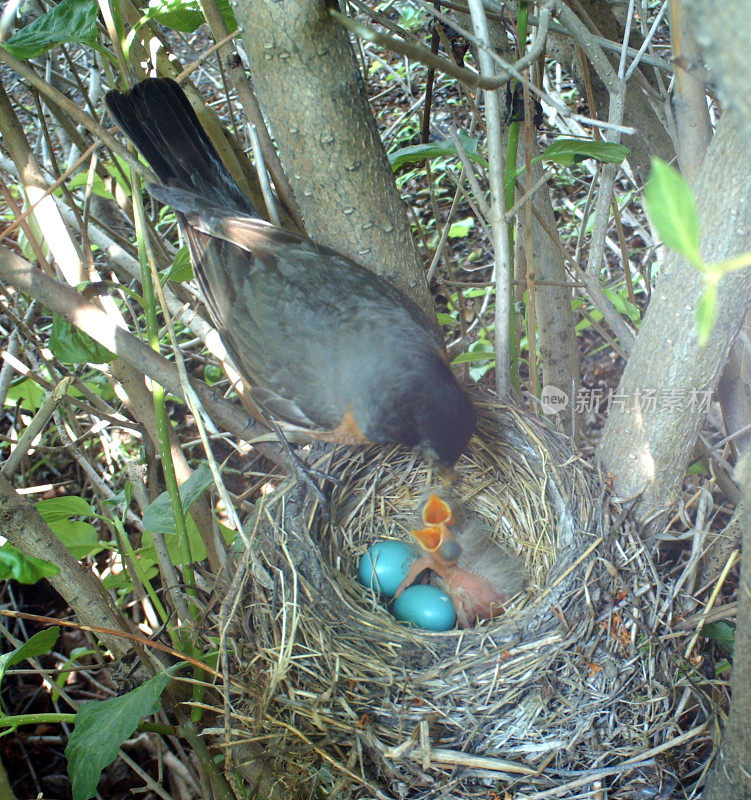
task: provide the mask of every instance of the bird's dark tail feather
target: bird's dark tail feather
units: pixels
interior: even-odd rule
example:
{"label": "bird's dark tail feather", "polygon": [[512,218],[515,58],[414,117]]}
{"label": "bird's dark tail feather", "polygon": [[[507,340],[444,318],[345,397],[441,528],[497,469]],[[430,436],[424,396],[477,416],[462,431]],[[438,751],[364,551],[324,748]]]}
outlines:
{"label": "bird's dark tail feather", "polygon": [[219,205],[255,216],[259,215],[222,162],[183,91],[175,81],[167,78],[151,78],[138,83],[130,92],[109,91],[105,98],[108,109],[121,128],[138,149],[163,183],[192,191]]}

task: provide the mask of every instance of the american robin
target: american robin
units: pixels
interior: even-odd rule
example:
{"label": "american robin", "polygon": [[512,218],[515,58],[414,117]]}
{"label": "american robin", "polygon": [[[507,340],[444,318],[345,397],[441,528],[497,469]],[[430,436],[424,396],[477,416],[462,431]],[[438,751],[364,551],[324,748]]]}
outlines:
{"label": "american robin", "polygon": [[395,592],[395,598],[417,579],[421,572],[428,569],[435,573],[454,604],[460,628],[472,627],[478,620],[491,619],[503,613],[504,604],[524,586],[524,569],[519,559],[501,548],[491,539],[480,520],[465,518],[456,502],[450,503],[432,491],[422,506],[421,516],[425,527],[411,532],[424,554],[413,562],[407,575]]}
{"label": "american robin", "polygon": [[306,429],[317,439],[352,444],[395,442],[423,450],[427,456],[451,467],[466,446],[475,426],[475,409],[448,367],[444,343],[436,322],[391,283],[334,250],[263,221],[221,161],[181,88],[171,79],[145,79],[128,92],[109,91],[105,99],[110,112],[153,169],[163,185],[148,184],[150,194],[175,209],[190,250],[195,273],[211,317],[238,370],[253,388],[253,396],[272,418]]}

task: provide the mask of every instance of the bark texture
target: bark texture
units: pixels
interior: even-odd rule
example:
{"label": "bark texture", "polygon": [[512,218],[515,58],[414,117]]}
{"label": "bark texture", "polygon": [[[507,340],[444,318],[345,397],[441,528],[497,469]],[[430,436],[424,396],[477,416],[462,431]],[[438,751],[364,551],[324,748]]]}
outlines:
{"label": "bark texture", "polygon": [[[733,662],[731,709],[720,750],[708,775],[702,800],[737,800],[751,798],[751,452],[748,448],[747,435],[737,441],[746,443],[745,457],[738,470],[738,476],[743,492],[743,510],[742,561],[738,595],[738,605]],[[728,0],[720,4],[707,0],[683,0],[693,26],[695,42],[702,48],[704,58],[724,104],[733,109],[741,146],[746,148],[740,156],[745,173],[751,160],[751,138],[748,133],[751,122],[751,74],[748,68],[749,34],[751,30],[751,5],[745,0]],[[731,430],[743,426],[749,415],[749,374],[747,337],[739,337],[734,346],[733,358],[725,372],[725,399],[723,410]],[[729,177],[736,180],[731,171]]]}
{"label": "bark texture", "polygon": [[[564,431],[570,432],[579,380],[579,362],[575,332],[575,321],[572,306],[572,291],[569,285],[571,280],[565,268],[561,249],[553,238],[558,236],[551,196],[546,186],[537,192],[532,200],[533,208],[531,257],[525,253],[525,270],[533,272],[535,283],[535,309],[538,327],[539,358],[542,369],[542,386],[553,386],[565,392],[569,398],[569,405],[557,415]],[[540,162],[532,164],[530,184],[534,183],[542,173]],[[525,222],[521,222],[517,236],[523,248],[527,241],[522,229]],[[526,220],[523,209],[520,213],[520,220]],[[524,156],[521,151],[519,161],[523,162]],[[533,152],[532,157],[538,156],[538,152]]]}
{"label": "bark texture", "polygon": [[283,164],[311,238],[339,250],[370,269],[392,280],[420,305],[432,313],[432,306],[422,269],[411,236],[405,208],[395,186],[392,172],[367,101],[364,84],[346,31],[328,14],[328,5],[322,0],[238,0],[235,9],[250,62],[255,92],[274,134]]}
{"label": "bark texture", "polygon": [[731,710],[720,749],[708,774],[706,787],[702,795],[703,800],[738,800],[751,798],[751,626],[744,623],[751,620],[751,450],[749,449],[737,473],[742,485],[744,510],[743,515],[742,563],[738,594],[738,624],[736,629],[733,662]]}
{"label": "bark texture", "polygon": [[[620,402],[612,404],[598,452],[603,469],[614,476],[614,487],[620,497],[632,497],[642,492],[635,514],[640,521],[652,520],[653,529],[659,527],[661,514],[675,503],[706,409],[703,400],[715,388],[731,344],[740,327],[751,299],[751,268],[728,274],[719,283],[713,328],[706,345],[699,347],[695,312],[703,291],[703,277],[681,257],[671,252],[666,258],[636,344],[619,385]],[[751,248],[751,161],[746,156],[744,139],[747,134],[730,108],[721,120],[702,167],[695,189],[702,228],[702,253],[706,262],[717,262]]]}
{"label": "bark texture", "polygon": [[[693,27],[694,39],[702,51],[705,63],[709,67],[711,80],[719,91],[723,102],[734,107],[746,126],[751,122],[751,72],[748,65],[751,42],[751,4],[746,0],[724,0],[721,4],[711,0],[683,0]],[[743,141],[747,155],[751,159],[751,137],[746,136]]]}

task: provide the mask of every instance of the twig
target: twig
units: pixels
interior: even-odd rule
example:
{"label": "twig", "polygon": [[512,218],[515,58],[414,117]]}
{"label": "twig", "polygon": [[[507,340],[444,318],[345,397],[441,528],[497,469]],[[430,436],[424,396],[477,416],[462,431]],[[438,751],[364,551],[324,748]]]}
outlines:
{"label": "twig", "polygon": [[454,63],[432,53],[430,49],[418,44],[406,41],[378,31],[351,18],[347,17],[336,10],[330,8],[329,12],[334,19],[349,30],[367,41],[371,41],[393,51],[409,57],[451,76],[468,85],[486,89],[494,89],[507,83],[510,79],[510,75],[497,78],[491,78],[480,75],[469,69],[460,67]]}
{"label": "twig", "polygon": [[[510,351],[510,321],[512,316],[511,297],[511,265],[508,236],[508,227],[505,221],[503,176],[504,172],[504,151],[502,129],[501,99],[497,90],[486,92],[485,98],[489,169],[489,180],[491,200],[489,219],[495,260],[495,329],[494,340],[495,362],[495,383],[498,396],[502,399],[509,397],[511,392]],[[489,54],[490,44],[489,28],[481,0],[469,0],[470,13],[477,36],[484,45],[479,52],[480,69],[491,77],[496,69]]]}
{"label": "twig", "polygon": [[[565,105],[533,83],[520,71],[518,67],[524,68],[531,63],[526,61],[530,53],[539,53],[544,45],[544,39],[538,43],[542,37],[537,37],[530,49],[524,57],[512,65],[506,61],[493,50],[486,47],[486,52],[499,66],[503,71],[508,72],[510,76],[528,88],[530,92],[555,109],[563,118],[575,120],[581,124],[588,125],[604,129],[612,129],[624,134],[630,135],[636,133],[635,129],[631,127],[595,119],[574,113]],[[448,25],[477,46],[481,50],[484,45],[470,32],[459,25],[456,21],[429,5],[423,0],[417,0],[429,13]],[[554,3],[557,10],[560,6],[560,0],[549,0]]]}
{"label": "twig", "polygon": [[[183,394],[176,367],[127,331],[115,325],[112,320],[102,309],[87,301],[76,290],[63,285],[34,268],[26,261],[5,248],[0,247],[0,278],[37,299],[50,310],[61,314],[94,339],[121,357],[141,372],[160,382],[169,391],[182,399]],[[241,439],[250,440],[258,431],[256,423],[235,405],[218,395],[202,382],[194,379],[192,383],[203,403],[210,411],[217,423]],[[285,462],[276,456],[282,466]],[[269,457],[276,458],[272,450]]]}
{"label": "twig", "polygon": [[733,550],[717,580],[701,614],[695,631],[684,651],[684,657],[688,659],[704,626],[707,616],[711,610],[717,597],[723,586],[728,574],[739,558],[739,550]]}
{"label": "twig", "polygon": [[73,376],[66,376],[53,388],[19,439],[17,444],[3,465],[0,471],[7,477],[12,475],[31,447],[34,439],[42,432],[63,398],[73,381]]}
{"label": "twig", "polygon": [[646,50],[650,44],[668,8],[668,1],[664,0],[662,7],[656,16],[648,33],[625,74],[624,80],[628,81],[631,77],[639,65]]}
{"label": "twig", "polygon": [[[670,75],[674,72],[674,65],[666,60],[645,52],[641,58],[642,62]],[[604,50],[620,53],[622,49],[622,43],[618,43],[592,33],[592,40]],[[468,5],[452,0],[441,0],[441,5],[445,8],[465,14],[469,13]],[[571,33],[564,27],[553,22],[550,27],[551,33],[571,38]],[[486,12],[489,19],[496,20],[503,20],[502,15],[487,9]],[[531,25],[537,25],[539,20],[536,15],[530,14],[528,19]],[[634,57],[638,51],[632,47],[627,47],[628,55]]]}
{"label": "twig", "polygon": [[65,111],[77,125],[81,125],[101,141],[116,155],[123,159],[140,174],[150,181],[158,183],[156,176],[147,168],[114,137],[109,132],[106,128],[98,123],[82,110],[78,105],[52,86],[37,74],[33,69],[10,54],[6,49],[0,48],[0,61],[10,67],[39,91],[43,96],[48,97]]}

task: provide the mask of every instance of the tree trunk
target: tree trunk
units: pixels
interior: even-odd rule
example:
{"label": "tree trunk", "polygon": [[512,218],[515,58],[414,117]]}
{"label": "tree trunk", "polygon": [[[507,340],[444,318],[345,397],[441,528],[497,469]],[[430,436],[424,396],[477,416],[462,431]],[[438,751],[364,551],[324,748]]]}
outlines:
{"label": "tree trunk", "polygon": [[[527,253],[526,218],[525,210],[521,208],[516,221],[516,257],[521,261],[515,265],[515,274],[523,280],[532,277],[535,283],[535,309],[542,376],[542,387],[554,387],[568,394],[570,404],[561,411],[557,421],[565,432],[571,432],[574,415],[574,405],[579,382],[579,365],[570,280],[564,263],[550,190],[547,185],[540,188],[531,199],[533,211],[532,218],[531,253]],[[493,46],[502,57],[511,63],[516,59],[504,28],[495,22],[490,29]],[[533,186],[543,173],[540,162],[532,162],[528,184]],[[526,167],[525,148],[525,136],[520,135],[516,166]],[[541,155],[534,141],[530,160]],[[460,15],[466,27],[471,27],[471,19]],[[524,191],[517,188],[514,202],[519,200]],[[527,287],[519,287],[519,294],[523,295]]]}
{"label": "tree trunk", "polygon": [[743,520],[742,563],[738,594],[738,624],[736,629],[733,662],[731,709],[720,750],[708,774],[706,786],[702,796],[703,800],[737,800],[751,798],[751,625],[742,623],[751,619],[751,450],[748,450],[738,472],[742,486],[744,507]]}
{"label": "tree trunk", "polygon": [[[742,560],[738,594],[738,604],[733,663],[731,708],[719,753],[708,774],[702,800],[737,800],[751,798],[751,450],[746,446],[744,459],[737,472],[743,491],[743,512]],[[745,156],[744,164],[746,169],[751,161],[751,142],[747,134],[751,123],[751,76],[748,69],[748,33],[751,28],[751,5],[745,0],[728,0],[719,4],[705,0],[683,0],[693,23],[697,44],[702,48],[705,62],[709,66],[724,103],[734,111]],[[737,373],[731,376],[728,368],[725,375],[734,379],[735,402],[725,404],[724,413],[732,412],[731,427],[742,426],[748,414],[749,369],[743,341],[740,337],[735,347],[738,357],[729,366]]]}
{"label": "tree trunk", "polygon": [[255,91],[276,139],[282,161],[304,219],[308,233],[314,240],[333,247],[381,275],[391,279],[433,316],[431,300],[411,234],[403,202],[398,193],[374,119],[368,105],[364,84],[346,32],[328,13],[328,4],[321,0],[238,0],[235,10],[249,58]]}
{"label": "tree trunk", "polygon": [[[719,283],[713,328],[706,345],[699,347],[696,325],[696,309],[703,291],[703,277],[678,254],[668,253],[637,340],[619,386],[617,402],[612,403],[599,448],[599,456],[603,469],[614,476],[614,489],[620,497],[632,497],[642,492],[636,511],[638,521],[652,520],[650,530],[659,529],[661,515],[676,502],[685,471],[707,408],[704,401],[715,388],[731,344],[740,327],[751,299],[751,268],[729,274]],[[702,253],[706,262],[717,262],[751,248],[751,161],[746,156],[744,139],[748,134],[730,108],[720,122],[697,181],[696,194],[702,229]]]}
{"label": "tree trunk", "polygon": [[[711,0],[683,0],[693,25],[695,41],[703,51],[704,61],[710,67],[712,80],[721,93],[723,102],[734,106],[747,126],[751,121],[751,73],[748,66],[749,54],[749,32],[751,28],[751,4],[746,0],[723,0],[722,4]],[[751,141],[747,135],[743,141],[747,154],[751,159]]]}
{"label": "tree trunk", "polygon": [[[575,414],[575,404],[579,380],[579,365],[570,280],[564,264],[561,249],[553,238],[558,236],[557,227],[550,192],[547,186],[540,189],[531,201],[534,211],[532,220],[531,257],[525,251],[527,240],[524,231],[526,223],[524,210],[520,211],[520,222],[517,235],[525,258],[525,274],[531,270],[535,283],[535,307],[538,329],[538,338],[543,387],[554,387],[566,393],[570,402],[558,415],[561,428],[570,434]],[[534,184],[543,171],[539,163],[532,163],[530,183]],[[521,145],[519,163],[524,162],[524,151]],[[533,158],[540,154],[532,151]]]}

